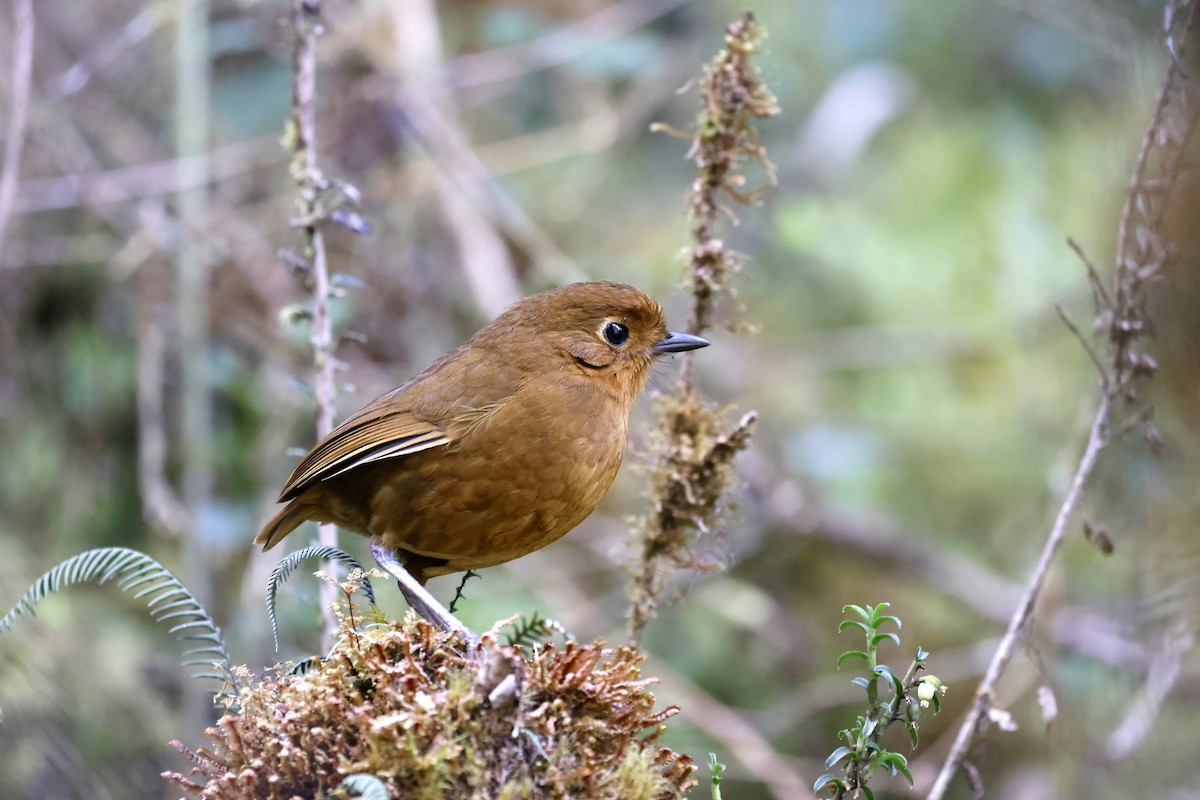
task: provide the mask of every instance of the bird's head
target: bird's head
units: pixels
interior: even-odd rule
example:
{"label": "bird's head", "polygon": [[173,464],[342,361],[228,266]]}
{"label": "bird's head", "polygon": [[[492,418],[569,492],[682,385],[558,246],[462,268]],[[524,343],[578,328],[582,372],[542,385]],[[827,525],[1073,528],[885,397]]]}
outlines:
{"label": "bird's head", "polygon": [[609,280],[571,284],[526,298],[511,306],[489,327],[507,331],[509,340],[531,345],[528,353],[534,366],[546,365],[547,370],[573,370],[609,385],[630,401],[640,392],[646,381],[650,365],[662,355],[705,347],[710,343],[700,337],[668,330],[662,309],[653,299],[635,287]]}

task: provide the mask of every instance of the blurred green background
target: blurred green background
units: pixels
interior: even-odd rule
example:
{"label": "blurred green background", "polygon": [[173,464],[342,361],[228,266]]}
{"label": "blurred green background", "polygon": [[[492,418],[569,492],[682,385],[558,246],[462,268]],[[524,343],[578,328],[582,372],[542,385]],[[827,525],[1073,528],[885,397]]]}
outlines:
{"label": "blurred green background", "polygon": [[[834,669],[842,604],[889,601],[905,622],[897,666],[921,643],[951,690],[912,764],[919,794],[927,790],[1048,531],[1098,399],[1094,369],[1053,308],[1060,302],[1085,330],[1092,315],[1085,272],[1064,241],[1073,236],[1108,275],[1125,188],[1165,65],[1159,2],[1095,0],[794,0],[749,4],[770,33],[759,63],[784,112],[760,127],[780,182],[727,236],[751,260],[738,289],[756,336],[717,333],[697,362],[707,394],[762,417],[727,530],[700,546],[727,573],[681,574],[646,643],[663,701],[682,705],[666,741],[703,762],[711,749],[727,764],[727,800],[802,797],[857,710],[858,690]],[[306,294],[275,251],[300,245],[287,154],[279,143],[290,101],[286,3],[38,0],[26,146],[0,260],[0,600],[6,610],[44,569],[90,546],[129,545],[159,557],[207,602],[236,660],[256,669],[318,648],[317,582],[300,573],[281,591],[283,650],[272,653],[262,590],[279,553],[257,554],[249,543],[312,432],[306,329],[282,319]],[[678,253],[688,243],[686,143],[647,131],[653,120],[685,127],[695,115],[697,94],[677,92],[720,47],[723,27],[748,4],[711,0],[364,0],[325,3],[318,127],[322,169],[359,187],[373,235],[330,231],[331,269],[363,281],[335,302],[345,415],[453,347],[515,297],[572,279],[607,278],[635,283],[663,301],[678,326],[687,316]],[[1162,373],[1149,391],[1168,446],[1159,462],[1134,435],[1106,450],[1083,510],[1116,544],[1109,558],[1074,533],[1056,564],[1033,627],[995,699],[1019,724],[1015,734],[991,730],[973,757],[991,798],[1200,797],[1195,761],[1200,662],[1191,646],[1198,605],[1196,463],[1200,360],[1194,204],[1182,205],[1180,268],[1152,299]],[[11,799],[172,797],[158,773],[185,767],[166,740],[201,744],[206,690],[177,666],[180,647],[131,600],[110,589],[78,588],[49,600],[0,641],[0,796]],[[582,638],[623,638],[629,517],[644,510],[638,448],[652,418],[646,401],[635,412],[633,452],[601,510],[558,544],[471,582],[462,617],[475,628],[538,609]],[[3,118],[12,116],[13,3],[0,16]],[[183,386],[202,387],[200,425],[184,424]],[[1047,726],[1034,694],[1044,684],[1056,694],[1059,716]],[[208,293],[177,293],[180,267],[200,271]],[[906,796],[902,780],[883,780],[877,796]],[[176,23],[195,7],[206,11],[197,30]],[[654,384],[668,388],[677,366],[663,365]],[[448,600],[457,577],[431,583]],[[971,796],[961,777],[950,796]]]}

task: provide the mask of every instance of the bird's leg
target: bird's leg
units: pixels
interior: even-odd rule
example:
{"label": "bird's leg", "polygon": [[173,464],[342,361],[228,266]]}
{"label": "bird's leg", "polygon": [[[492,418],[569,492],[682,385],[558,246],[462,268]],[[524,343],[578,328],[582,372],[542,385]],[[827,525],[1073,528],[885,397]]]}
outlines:
{"label": "bird's leg", "polygon": [[464,589],[468,581],[472,578],[481,578],[480,574],[476,572],[472,569],[465,572],[450,604],[449,609],[452,614],[456,612],[458,602],[464,598]]}
{"label": "bird's leg", "polygon": [[411,607],[421,616],[442,630],[457,632],[472,646],[479,642],[479,637],[456,618],[423,587],[407,570],[390,550],[378,543],[372,542],[370,549],[377,563],[397,580],[400,590]]}

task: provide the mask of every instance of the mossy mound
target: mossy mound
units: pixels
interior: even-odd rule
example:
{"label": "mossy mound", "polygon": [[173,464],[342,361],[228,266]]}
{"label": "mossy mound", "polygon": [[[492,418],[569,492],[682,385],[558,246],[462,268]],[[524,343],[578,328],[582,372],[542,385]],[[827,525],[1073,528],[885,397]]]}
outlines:
{"label": "mossy mound", "polygon": [[246,687],[207,735],[213,746],[193,752],[175,742],[194,764],[190,777],[168,772],[165,776],[194,797],[236,800],[348,797],[341,785],[346,776],[364,774],[380,778],[391,797],[409,800],[456,800],[463,798],[611,798],[615,800],[654,800],[683,797],[694,785],[690,758],[657,745],[665,724],[679,709],[654,710],[655,699],[639,670],[640,654],[627,648],[606,649],[602,643],[543,645],[528,651],[499,645],[493,632],[473,648],[419,619],[383,624],[347,631],[327,659],[302,675],[292,676],[281,669]]}

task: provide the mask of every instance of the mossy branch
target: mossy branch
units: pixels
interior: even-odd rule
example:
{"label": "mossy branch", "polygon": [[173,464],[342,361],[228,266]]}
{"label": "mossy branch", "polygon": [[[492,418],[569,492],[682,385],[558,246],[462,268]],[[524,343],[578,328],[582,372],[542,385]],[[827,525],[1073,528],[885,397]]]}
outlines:
{"label": "mossy branch", "polygon": [[[211,746],[194,751],[173,743],[193,763],[189,774],[167,773],[166,777],[191,796],[229,800],[331,796],[350,787],[347,775],[365,776],[351,782],[364,794],[382,784],[391,798],[522,797],[675,800],[696,786],[690,759],[660,745],[665,722],[679,711],[674,707],[659,708],[640,669],[641,656],[628,648],[608,648],[602,643],[546,643],[528,652],[497,644],[495,631],[484,634],[476,648],[466,653],[463,638],[412,616],[405,623],[373,623],[354,628],[350,615],[341,614],[341,635],[327,658],[313,663],[302,675],[288,675],[282,668],[244,691],[235,711],[229,709],[207,733]],[[513,675],[520,675],[521,692],[499,697],[496,689]]]}

